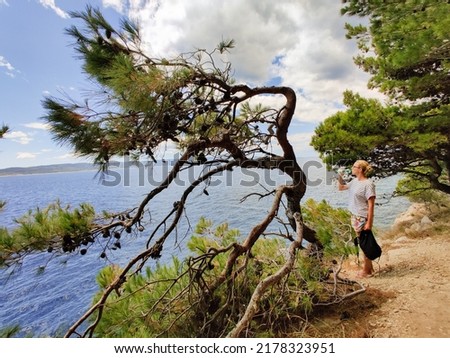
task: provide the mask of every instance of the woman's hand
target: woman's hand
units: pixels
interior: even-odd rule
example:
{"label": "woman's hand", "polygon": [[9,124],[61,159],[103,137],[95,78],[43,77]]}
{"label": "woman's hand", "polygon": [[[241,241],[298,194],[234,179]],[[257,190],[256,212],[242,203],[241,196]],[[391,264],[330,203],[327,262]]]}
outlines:
{"label": "woman's hand", "polygon": [[363,228],[363,230],[372,230],[372,225],[368,222],[366,222]]}

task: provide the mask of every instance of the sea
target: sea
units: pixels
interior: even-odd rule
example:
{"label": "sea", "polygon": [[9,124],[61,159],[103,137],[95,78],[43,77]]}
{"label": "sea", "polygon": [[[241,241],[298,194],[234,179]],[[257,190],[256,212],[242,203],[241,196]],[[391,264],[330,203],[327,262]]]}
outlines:
{"label": "sea", "polygon": [[[55,256],[45,252],[28,254],[20,265],[0,269],[0,329],[15,326],[20,326],[19,337],[60,337],[88,309],[97,290],[96,276],[100,269],[111,264],[123,265],[132,257],[144,248],[154,225],[167,215],[184,190],[203,172],[204,168],[192,167],[182,172],[180,177],[151,201],[145,214],[146,228],[136,236],[130,234],[120,239],[122,246],[120,250],[108,251],[107,258],[99,258],[102,248],[99,244],[82,256],[78,254]],[[171,169],[171,164],[166,162],[161,164],[119,165],[110,168],[107,174],[90,171],[66,172],[43,174],[0,176],[0,201],[7,202],[0,214],[0,226],[12,230],[17,226],[16,219],[37,208],[43,209],[53,202],[58,201],[64,206],[74,208],[83,203],[90,203],[100,214],[103,210],[117,212],[136,207],[151,190],[160,184]],[[289,178],[279,171],[236,169],[213,176],[208,182],[198,186],[190,195],[179,227],[166,243],[159,263],[167,263],[175,256],[182,258],[188,255],[186,245],[199,219],[204,217],[213,221],[215,226],[226,221],[230,227],[240,231],[240,239],[244,239],[252,227],[261,220],[269,210],[272,198],[270,193],[277,185],[289,183]],[[310,158],[299,161],[308,178],[307,190],[304,199],[325,200],[335,207],[347,207],[348,196],[346,192],[337,190],[336,173],[328,171],[319,158]],[[411,205],[406,198],[392,196],[399,177],[395,176],[376,180],[377,201],[374,224],[376,228],[385,229],[392,225],[396,217]],[[268,231],[278,231],[275,222]],[[157,264],[153,260],[150,265]]]}

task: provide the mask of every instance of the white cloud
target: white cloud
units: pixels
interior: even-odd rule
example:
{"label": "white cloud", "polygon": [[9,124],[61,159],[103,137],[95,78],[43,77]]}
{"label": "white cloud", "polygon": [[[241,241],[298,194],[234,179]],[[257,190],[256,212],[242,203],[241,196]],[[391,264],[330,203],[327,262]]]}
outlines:
{"label": "white cloud", "polygon": [[33,123],[24,124],[25,127],[35,129],[47,130],[51,127],[48,124],[39,122],[31,122]]}
{"label": "white cloud", "polygon": [[308,132],[306,133],[302,133],[288,134],[288,138],[296,153],[300,154],[303,156],[317,156],[317,154],[312,148],[310,145],[311,139],[314,133],[312,132]]}
{"label": "white cloud", "polygon": [[9,139],[15,142],[17,142],[24,145],[29,143],[32,139],[29,135],[21,131],[10,131],[12,132],[8,132],[2,136],[6,139]]}
{"label": "white cloud", "polygon": [[[296,116],[299,120],[318,123],[342,107],[342,93],[347,89],[351,89],[364,95],[381,96],[367,89],[368,76],[353,63],[353,57],[357,54],[356,43],[345,38],[345,18],[340,15],[340,2],[325,0],[305,0],[301,1],[287,0],[271,1],[249,0],[245,1],[231,0],[224,2],[205,0],[193,0],[151,1],[129,0],[128,15],[140,24],[144,40],[152,54],[160,56],[168,56],[191,51],[197,48],[211,50],[223,39],[235,39],[236,46],[227,57],[234,67],[236,80],[254,85],[266,85],[273,77],[278,77],[283,85],[290,86],[299,94]],[[108,0],[118,6],[126,2]]]}
{"label": "white cloud", "polygon": [[70,16],[63,10],[55,5],[55,1],[53,0],[39,0],[40,4],[44,6],[45,8],[49,8],[55,12],[56,14],[62,18],[69,18]]}
{"label": "white cloud", "polygon": [[54,157],[55,159],[60,160],[72,160],[80,158],[73,153],[67,153],[62,155]]}
{"label": "white cloud", "polygon": [[2,5],[9,6],[8,2],[5,0],[0,0],[0,7]]}
{"label": "white cloud", "polygon": [[102,3],[104,7],[111,7],[118,12],[121,13],[124,11],[125,5],[125,4],[123,0],[102,0]]}
{"label": "white cloud", "polygon": [[[302,132],[300,133],[288,133],[288,139],[293,148],[296,155],[303,158],[310,157],[314,157],[314,158],[318,157],[318,153],[310,145],[311,139],[314,133],[315,132]],[[272,153],[282,155],[282,149],[276,141],[273,141],[270,149]]]}
{"label": "white cloud", "polygon": [[51,152],[54,150],[47,149],[43,149],[38,151],[32,152],[17,152],[16,155],[16,159],[26,160],[29,159],[35,159],[39,157],[43,154],[45,154],[49,152]]}
{"label": "white cloud", "polygon": [[37,157],[37,155],[36,153],[26,152],[18,152],[16,156],[17,159],[33,159]]}
{"label": "white cloud", "polygon": [[13,77],[16,75],[14,74],[16,70],[15,69],[4,57],[0,55],[0,67],[5,67],[6,69],[6,74],[11,77]]}

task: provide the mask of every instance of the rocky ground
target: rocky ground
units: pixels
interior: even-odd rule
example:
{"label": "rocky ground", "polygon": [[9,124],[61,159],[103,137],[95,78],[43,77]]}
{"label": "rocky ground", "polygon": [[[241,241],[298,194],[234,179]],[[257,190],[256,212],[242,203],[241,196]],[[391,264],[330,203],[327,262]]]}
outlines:
{"label": "rocky ground", "polygon": [[391,230],[383,233],[378,233],[377,238],[383,249],[383,253],[378,263],[375,264],[376,272],[373,277],[361,279],[356,277],[358,267],[356,258],[351,258],[344,266],[341,276],[360,281],[367,288],[365,292],[314,318],[312,323],[313,329],[309,334],[320,336],[345,337],[403,337],[407,338],[432,337],[450,337],[450,215],[437,212],[422,205],[414,204],[409,210],[399,217]]}

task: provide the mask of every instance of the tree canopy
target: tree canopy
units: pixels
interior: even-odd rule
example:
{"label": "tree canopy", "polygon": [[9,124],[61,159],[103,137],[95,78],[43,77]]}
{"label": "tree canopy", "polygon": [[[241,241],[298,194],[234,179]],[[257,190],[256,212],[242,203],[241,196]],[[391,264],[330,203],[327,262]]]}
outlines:
{"label": "tree canopy", "polygon": [[366,99],[357,94],[345,91],[344,102],[348,109],[325,119],[316,129],[311,143],[329,165],[345,159],[365,158],[373,163],[379,175],[390,175],[398,173],[406,173],[412,188],[432,189],[450,194],[449,170],[450,164],[450,119],[449,102],[450,86],[449,63],[450,48],[449,37],[450,19],[447,15],[450,9],[449,1],[405,0],[401,1],[377,0],[353,0],[344,2],[342,14],[368,18],[369,26],[346,24],[348,38],[357,40],[360,51],[354,62],[372,76],[368,84],[370,88],[377,88],[390,99],[386,104],[374,99]]}

